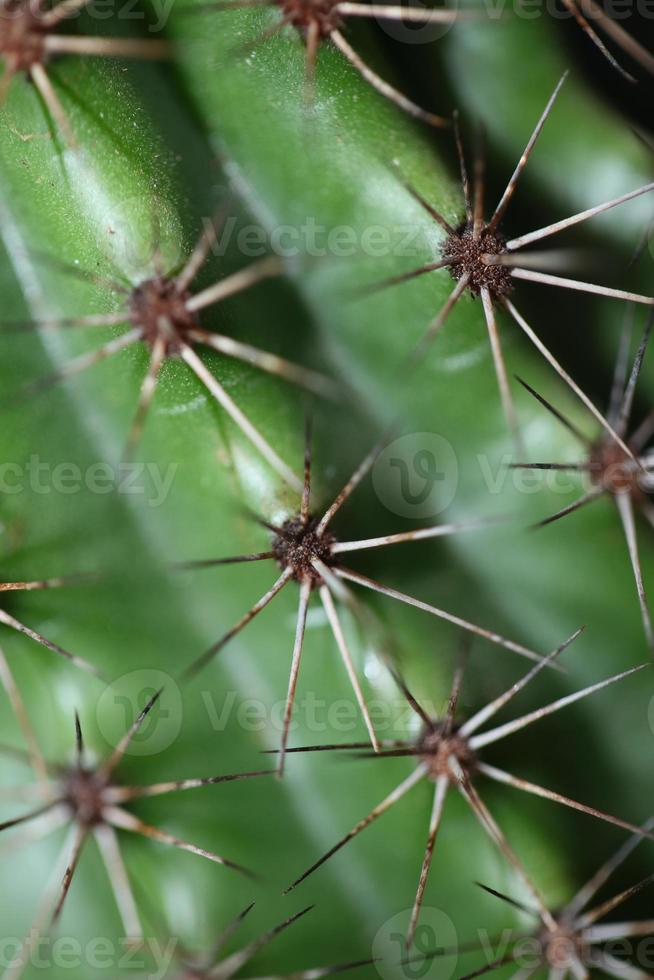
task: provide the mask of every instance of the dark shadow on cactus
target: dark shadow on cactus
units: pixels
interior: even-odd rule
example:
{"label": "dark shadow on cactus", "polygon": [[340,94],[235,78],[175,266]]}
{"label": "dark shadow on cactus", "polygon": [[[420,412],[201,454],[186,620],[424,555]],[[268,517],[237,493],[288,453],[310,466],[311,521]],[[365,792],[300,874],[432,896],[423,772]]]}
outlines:
{"label": "dark shadow on cactus", "polygon": [[603,5],[595,0],[562,0],[564,6],[573,16],[578,24],[610,64],[627,80],[631,82],[636,81],[616,59],[602,39],[601,34],[614,43],[635,62],[647,70],[650,74],[654,74],[654,55],[650,52],[622,27],[618,21],[605,12]]}

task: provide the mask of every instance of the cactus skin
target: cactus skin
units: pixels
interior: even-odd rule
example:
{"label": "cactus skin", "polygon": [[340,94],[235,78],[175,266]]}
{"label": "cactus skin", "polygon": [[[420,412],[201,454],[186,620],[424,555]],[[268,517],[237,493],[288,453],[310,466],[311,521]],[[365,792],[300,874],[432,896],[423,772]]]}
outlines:
{"label": "cactus skin", "polygon": [[[567,675],[544,672],[524,711],[630,667],[647,656],[629,564],[608,504],[537,536],[524,529],[575,498],[575,493],[522,493],[510,480],[489,494],[489,480],[511,449],[484,340],[480,302],[467,296],[412,384],[402,386],[397,370],[453,287],[447,272],[352,302],[352,289],[434,259],[442,240],[407,193],[390,162],[456,227],[464,216],[449,135],[426,134],[370,90],[333,50],[322,50],[311,119],[301,101],[305,51],[300,37],[284,31],[247,58],[233,50],[270,22],[266,11],[185,14],[181,1],[168,26],[179,70],[65,57],[49,68],[78,147],[66,148],[35,90],[17,77],[8,94],[0,128],[0,281],[6,322],[112,313],[120,300],[108,277],[136,285],[153,272],[155,254],[174,269],[192,249],[199,224],[230,194],[238,228],[260,224],[266,231],[349,228],[359,244],[369,229],[419,228],[410,256],[357,248],[353,256],[285,256],[286,282],[268,282],[207,319],[207,326],[336,378],[354,392],[355,402],[316,405],[316,494],[328,502],[389,419],[400,410],[405,432],[440,434],[456,449],[459,487],[446,519],[464,521],[510,510],[516,521],[475,534],[362,556],[361,571],[545,652],[584,622],[588,628],[566,660]],[[106,492],[96,466],[109,464],[113,485],[145,367],[144,350],[31,399],[8,399],[0,444],[6,480],[22,483],[20,492],[2,492],[5,580],[26,580],[98,569],[97,582],[6,599],[9,612],[110,675],[109,688],[5,630],[1,641],[39,740],[54,758],[68,758],[75,707],[84,707],[87,750],[101,758],[137,712],[144,691],[165,684],[153,740],[124,762],[132,783],[259,769],[261,750],[279,746],[276,707],[287,681],[296,599],[288,596],[197,681],[182,685],[179,672],[266,589],[266,576],[251,566],[180,577],[168,565],[188,557],[257,552],[269,547],[269,536],[243,516],[243,505],[276,524],[292,517],[298,500],[174,360],[162,369],[156,410],[138,448],[148,493]],[[148,929],[154,937],[162,920],[192,949],[206,949],[220,928],[256,897],[259,922],[277,922],[296,909],[281,907],[280,893],[295,869],[307,866],[387,791],[389,772],[374,759],[335,764],[326,753],[295,758],[285,781],[257,780],[184,797],[138,803],[141,819],[232,855],[263,874],[262,882],[229,881],[209,864],[127,840],[124,855],[129,874],[149,894]],[[429,793],[415,798],[360,840],[356,858],[337,861],[301,895],[318,909],[256,960],[256,975],[286,974],[301,965],[355,961],[379,954],[400,911],[408,922]],[[525,777],[594,804],[638,823],[649,817],[651,682],[646,669],[617,695],[610,690],[516,739]],[[512,21],[508,24],[464,24],[428,49],[448,69],[450,104],[482,110],[488,122],[491,178],[499,182],[523,147],[525,119],[536,119],[563,66],[555,25]],[[524,183],[522,207],[547,223],[646,181],[650,160],[621,117],[574,71],[570,89]],[[561,907],[624,835],[537,800],[515,801],[500,789],[488,794],[490,807],[552,908]],[[357,670],[366,669],[382,707],[392,716],[387,738],[410,735],[394,689],[375,663],[375,652],[392,655],[417,696],[443,707],[458,641],[453,629],[415,611],[369,599],[368,609],[381,619],[379,634],[362,635],[349,617],[344,625]],[[463,943],[480,928],[493,934],[518,920],[472,885],[478,879],[513,897],[516,880],[460,802],[453,799],[425,903],[448,916]],[[273,378],[209,352],[206,364],[296,473],[302,470],[304,396]],[[334,710],[348,698],[347,677],[335,670],[326,623],[310,622],[293,744],[367,740],[363,723]],[[67,978],[105,976],[91,945],[101,936],[110,944],[111,977],[132,976],[116,906],[102,885],[98,856],[86,855],[77,870],[58,928],[82,949]],[[572,324],[560,359],[572,362],[581,332],[592,354],[574,376],[594,396],[609,386],[622,311],[551,296],[549,291],[529,306],[544,336],[554,322]],[[10,393],[92,348],[89,333],[45,330],[1,332],[2,391]],[[44,869],[54,867],[59,841],[48,839],[2,858],[12,897],[2,937],[23,937],[43,890]],[[517,679],[521,665],[481,642],[474,649],[462,704],[474,711]],[[652,207],[637,201],[622,216],[610,215],[592,237],[622,270],[648,221]],[[521,424],[535,434],[534,459],[569,455],[573,441],[524,394],[516,398]],[[349,539],[362,539],[398,522],[380,500],[372,479],[345,515]],[[544,364],[506,330],[506,356],[512,370],[542,392],[558,384]],[[244,266],[243,240],[232,234],[225,255],[212,256],[204,286]],[[651,293],[651,260],[647,252],[617,286]],[[652,845],[645,841],[615,891],[647,876]],[[536,30],[541,41],[520,86],[512,66]],[[20,759],[3,759],[3,785],[16,785],[26,777]],[[21,745],[18,724],[7,706],[0,741]],[[420,104],[448,104],[427,74]],[[646,412],[654,374],[645,358],[639,404]],[[562,391],[566,412],[580,426],[589,424],[583,410]],[[645,528],[641,555],[646,583],[654,554]],[[372,62],[410,86],[421,79],[387,70],[372,44]],[[94,274],[93,281],[65,273],[54,258]],[[645,891],[632,902],[634,920],[648,915]],[[25,976],[63,975],[55,961]],[[484,965],[473,953],[453,976]],[[389,761],[400,782],[409,771],[402,759]],[[377,978],[380,966],[367,965],[352,976]],[[306,707],[309,693],[325,706]],[[6,820],[20,809],[7,801]]]}

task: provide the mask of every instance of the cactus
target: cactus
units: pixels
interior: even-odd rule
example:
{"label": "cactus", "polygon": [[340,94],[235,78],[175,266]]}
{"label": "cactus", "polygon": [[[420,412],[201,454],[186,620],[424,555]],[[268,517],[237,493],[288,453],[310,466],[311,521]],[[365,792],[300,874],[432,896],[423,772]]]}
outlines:
{"label": "cactus", "polygon": [[[0,612],[3,912],[0,943],[2,977],[133,977],[467,977],[481,974],[644,977],[652,973],[651,628],[646,594],[654,561],[649,497],[651,274],[650,46],[634,25],[596,16],[594,0],[571,4],[573,23],[474,9],[372,7],[364,4],[181,1],[101,10],[92,4],[3,4],[0,157],[3,594]],[[538,242],[561,232],[546,254]]]}

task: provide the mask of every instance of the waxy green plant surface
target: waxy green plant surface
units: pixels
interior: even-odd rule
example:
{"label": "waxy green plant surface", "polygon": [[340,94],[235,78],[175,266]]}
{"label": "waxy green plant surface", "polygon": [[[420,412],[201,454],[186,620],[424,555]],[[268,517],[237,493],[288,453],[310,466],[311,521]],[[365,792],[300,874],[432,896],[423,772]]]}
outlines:
{"label": "waxy green plant surface", "polygon": [[[271,11],[207,12],[186,0],[174,9],[167,33],[175,45],[175,68],[62,60],[50,69],[81,147],[65,150],[32,87],[16,82],[3,109],[0,136],[1,315],[9,321],[112,311],[120,299],[109,287],[76,279],[52,260],[135,284],[152,272],[158,252],[167,269],[177,267],[194,245],[203,223],[227,197],[238,229],[297,230],[347,228],[357,244],[352,255],[288,254],[283,279],[260,284],[203,315],[206,325],[323,371],[343,383],[342,399],[314,406],[315,499],[326,505],[390,419],[400,413],[403,433],[435,433],[452,443],[459,465],[457,493],[442,519],[511,515],[502,525],[442,542],[408,544],[362,555],[354,567],[546,653],[582,624],[588,628],[566,656],[567,675],[546,674],[520,701],[526,708],[647,659],[632,576],[615,509],[606,500],[554,527],[535,532],[529,525],[571,500],[571,495],[519,492],[506,465],[511,458],[479,301],[466,297],[408,385],[398,369],[453,286],[447,270],[362,298],[356,289],[430,260],[443,238],[403,187],[394,165],[454,224],[464,216],[451,137],[415,126],[372,92],[332,49],[320,50],[314,111],[302,108],[303,46],[296,34],[284,32],[246,52],[242,45],[270,25]],[[48,758],[71,758],[77,707],[90,749],[103,755],[131,719],[127,705],[138,670],[153,687],[165,683],[155,740],[124,762],[125,778],[138,783],[272,766],[262,750],[276,748],[292,648],[297,589],[290,588],[194,680],[182,685],[178,674],[256,601],[272,581],[271,569],[253,564],[182,574],[168,568],[175,561],[265,550],[269,539],[245,511],[277,521],[297,510],[298,499],[263,462],[180,362],[166,363],[137,459],[146,463],[146,493],[44,491],[57,465],[118,464],[146,362],[145,351],[132,349],[64,385],[32,397],[18,397],[21,385],[61,366],[111,331],[44,330],[0,334],[1,462],[19,465],[23,489],[2,492],[3,579],[31,578],[97,569],[99,581],[69,589],[7,598],[7,608],[52,639],[95,663],[116,682],[108,690],[24,638],[4,631],[2,641]],[[427,828],[430,794],[421,787],[295,892],[282,899],[281,890],[407,774],[407,761],[346,759],[321,755],[289,758],[286,777],[211,787],[135,805],[144,819],[257,870],[258,882],[140,838],[124,839],[125,858],[153,936],[165,920],[169,933],[202,950],[244,905],[258,903],[241,935],[253,936],[311,902],[317,907],[256,961],[258,976],[376,955],[375,936],[412,904]],[[467,122],[482,117],[488,130],[491,192],[497,196],[561,72],[573,68],[511,209],[508,226],[518,234],[647,181],[652,157],[563,54],[554,25],[507,20],[458,27],[424,51],[418,100],[442,113],[457,105]],[[647,718],[652,687],[646,672],[498,746],[493,756],[501,766],[637,822],[650,815],[654,738]],[[535,879],[553,905],[565,900],[623,837],[616,829],[493,784],[484,795]],[[373,635],[345,622],[368,695],[391,705],[400,733],[408,721],[377,653],[391,651],[419,694],[443,709],[461,635],[422,613],[363,595],[382,623]],[[475,880],[518,894],[520,887],[458,798],[449,801],[425,903],[448,914],[462,943],[483,927],[491,934],[516,920],[474,885]],[[520,305],[600,405],[607,399],[623,307],[521,283]],[[331,706],[352,698],[326,622],[316,609],[309,621],[292,744],[365,739],[358,714],[341,720]],[[306,399],[300,391],[229,359],[201,355],[286,462],[301,473]],[[651,257],[626,267],[654,205],[644,198],[568,235],[570,242],[592,251],[593,272],[620,286],[651,290]],[[62,844],[58,838],[3,854],[2,933],[24,935]],[[93,845],[78,869],[59,929],[62,936],[119,943],[120,922]],[[474,643],[462,705],[470,711],[501,691],[526,666],[511,654],[480,641]],[[594,432],[586,413],[508,322],[501,323],[509,366]],[[338,532],[358,538],[417,526],[384,506],[368,477],[339,518]],[[575,448],[563,430],[521,391],[517,408],[534,458],[555,459]],[[387,229],[393,242],[406,227],[419,230],[409,256],[364,254],[360,244],[368,228]],[[212,256],[199,282],[209,283],[249,262],[234,231],[223,254]],[[370,31],[360,30],[361,43],[380,70],[401,81],[406,65]],[[19,745],[18,727],[5,704],[1,741]],[[653,567],[651,529],[641,529],[645,578]],[[98,964],[66,968],[70,978],[108,975]],[[22,781],[25,768],[4,761],[3,783]],[[639,405],[647,409],[653,374],[646,362]],[[421,975],[452,976],[449,960],[430,964]],[[134,975],[127,962],[111,967],[111,977]],[[305,705],[308,695],[318,702],[313,722]],[[456,976],[476,965],[466,957]]]}

